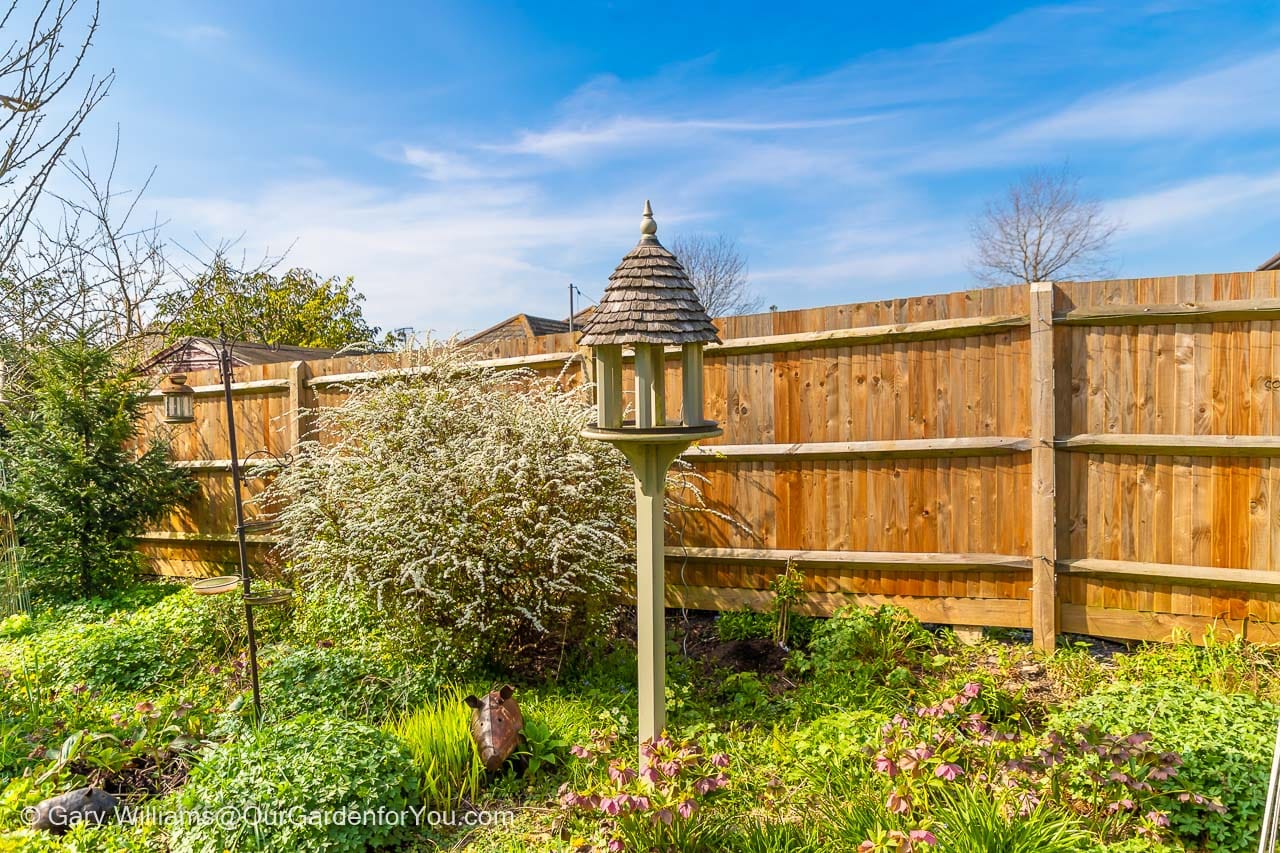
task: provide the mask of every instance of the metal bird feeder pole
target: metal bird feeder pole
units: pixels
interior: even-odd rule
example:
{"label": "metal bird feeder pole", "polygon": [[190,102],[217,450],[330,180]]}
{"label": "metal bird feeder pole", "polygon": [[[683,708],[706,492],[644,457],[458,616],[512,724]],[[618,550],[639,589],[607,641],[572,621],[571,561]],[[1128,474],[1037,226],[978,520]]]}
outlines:
{"label": "metal bird feeder pole", "polygon": [[233,404],[233,383],[230,345],[223,340],[220,355],[220,369],[223,386],[228,433],[236,526],[239,568],[247,631],[247,641],[255,726],[261,723],[262,713],[257,654],[257,643],[255,617],[252,601],[251,577],[248,565],[241,471]]}

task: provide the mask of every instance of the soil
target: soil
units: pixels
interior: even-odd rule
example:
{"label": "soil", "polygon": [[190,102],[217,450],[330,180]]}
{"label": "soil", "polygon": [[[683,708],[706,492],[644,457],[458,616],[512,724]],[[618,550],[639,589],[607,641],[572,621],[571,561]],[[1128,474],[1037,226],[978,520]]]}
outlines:
{"label": "soil", "polygon": [[668,619],[668,632],[680,646],[683,654],[708,671],[753,672],[775,693],[794,686],[783,674],[789,651],[768,639],[732,640],[720,641],[715,623],[716,613],[712,611],[689,611],[686,618],[674,617]]}
{"label": "soil", "polygon": [[86,784],[99,788],[115,796],[128,799],[145,795],[149,797],[159,797],[178,789],[185,783],[190,767],[182,760],[166,760],[163,767],[158,767],[153,758],[141,757],[133,760],[117,771],[110,772],[97,768],[92,768],[80,762],[74,762],[68,767],[72,772],[86,777]]}

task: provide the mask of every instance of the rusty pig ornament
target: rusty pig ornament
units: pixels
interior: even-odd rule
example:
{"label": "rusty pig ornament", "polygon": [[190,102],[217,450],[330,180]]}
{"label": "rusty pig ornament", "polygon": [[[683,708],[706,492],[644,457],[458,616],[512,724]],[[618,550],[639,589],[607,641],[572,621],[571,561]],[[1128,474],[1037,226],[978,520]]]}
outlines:
{"label": "rusty pig ornament", "polygon": [[513,698],[514,688],[508,684],[499,689],[491,691],[482,699],[470,694],[463,700],[472,710],[470,731],[486,770],[490,772],[497,772],[525,741],[522,734],[524,723],[517,701]]}

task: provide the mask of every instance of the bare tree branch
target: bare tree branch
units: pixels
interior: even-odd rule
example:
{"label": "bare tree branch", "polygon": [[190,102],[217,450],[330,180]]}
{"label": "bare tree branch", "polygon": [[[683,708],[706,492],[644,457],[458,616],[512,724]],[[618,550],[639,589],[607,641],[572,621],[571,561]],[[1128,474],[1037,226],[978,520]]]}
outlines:
{"label": "bare tree branch", "polygon": [[[17,253],[32,219],[34,209],[51,175],[88,116],[106,95],[113,80],[114,71],[102,77],[91,76],[76,100],[64,103],[62,97],[77,76],[99,25],[99,9],[96,2],[84,23],[77,23],[79,0],[45,0],[35,4],[30,24],[19,28],[17,16],[31,4],[20,0],[11,0],[0,17],[0,44],[9,43],[0,54],[0,198],[0,269],[7,268]],[[75,45],[68,53],[67,44]]]}
{"label": "bare tree branch", "polygon": [[999,285],[1025,282],[1105,277],[1110,274],[1110,242],[1121,226],[1105,216],[1101,202],[1079,195],[1078,178],[1065,166],[1058,170],[1038,169],[1026,175],[1000,198],[989,201],[970,227],[976,254],[970,265],[971,272],[986,285]]}
{"label": "bare tree branch", "polygon": [[763,307],[763,300],[749,288],[747,259],[734,241],[725,235],[679,235],[672,243],[670,249],[687,272],[691,282],[709,316],[714,317],[753,313]]}
{"label": "bare tree branch", "polygon": [[138,205],[147,183],[139,191],[119,189],[116,184],[119,139],[106,174],[96,173],[85,159],[65,161],[63,165],[80,190],[73,195],[51,194],[58,204],[55,217],[37,221],[0,278],[0,295],[14,307],[0,316],[0,336],[23,346],[49,338],[79,336],[97,340],[106,345],[140,348],[143,337],[163,334],[155,325],[157,303],[183,287],[182,277],[171,274],[158,220],[135,226]]}

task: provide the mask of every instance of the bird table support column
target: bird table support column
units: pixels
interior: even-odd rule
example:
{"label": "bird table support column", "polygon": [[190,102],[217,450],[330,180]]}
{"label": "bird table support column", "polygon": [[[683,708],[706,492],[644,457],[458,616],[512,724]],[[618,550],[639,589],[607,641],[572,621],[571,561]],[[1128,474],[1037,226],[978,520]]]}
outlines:
{"label": "bird table support column", "polygon": [[675,458],[690,446],[687,442],[655,444],[639,444],[622,447],[631,462],[636,478],[637,524],[637,632],[639,707],[639,737],[642,742],[660,736],[665,726],[665,670],[666,636],[665,632],[664,507],[666,473]]}

